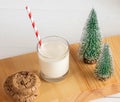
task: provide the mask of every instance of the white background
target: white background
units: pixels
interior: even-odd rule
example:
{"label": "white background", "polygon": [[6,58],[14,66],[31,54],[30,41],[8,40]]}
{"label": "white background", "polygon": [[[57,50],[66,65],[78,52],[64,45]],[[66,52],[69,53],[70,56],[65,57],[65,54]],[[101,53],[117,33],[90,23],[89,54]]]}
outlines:
{"label": "white background", "polygon": [[[56,35],[61,36],[65,38],[70,42],[68,43],[75,43],[80,41],[81,33],[91,9],[93,8],[96,10],[98,18],[101,33],[103,37],[119,34],[120,34],[120,0],[25,0],[0,0],[0,59],[18,55],[25,53],[31,52],[36,50],[36,45],[37,41],[29,19],[26,11],[25,8],[26,2],[30,7],[32,12],[38,29],[40,33],[40,36],[43,37],[52,35]],[[92,102],[99,102],[103,101],[106,102],[110,102],[114,101],[115,102],[119,102],[120,93],[116,95],[110,97],[112,98],[105,98],[100,100],[96,100]]]}

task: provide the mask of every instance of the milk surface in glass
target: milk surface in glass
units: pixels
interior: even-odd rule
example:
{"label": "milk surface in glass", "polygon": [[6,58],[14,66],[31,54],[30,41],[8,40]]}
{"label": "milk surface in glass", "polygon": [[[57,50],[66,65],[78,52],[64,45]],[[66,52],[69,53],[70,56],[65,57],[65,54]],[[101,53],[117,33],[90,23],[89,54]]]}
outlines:
{"label": "milk surface in glass", "polygon": [[57,81],[63,78],[67,73],[69,69],[69,49],[68,42],[64,39],[60,37],[52,36],[53,37],[48,37],[44,39],[43,40],[42,46],[40,46],[42,47],[38,46],[38,51],[40,66],[41,77],[46,80],[49,81]]}

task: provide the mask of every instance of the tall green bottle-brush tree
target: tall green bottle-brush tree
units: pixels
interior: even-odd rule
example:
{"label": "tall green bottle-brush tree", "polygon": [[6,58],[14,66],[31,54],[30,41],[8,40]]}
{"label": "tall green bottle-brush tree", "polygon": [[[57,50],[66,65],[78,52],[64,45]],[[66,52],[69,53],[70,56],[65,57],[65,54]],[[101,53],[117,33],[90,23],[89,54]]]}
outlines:
{"label": "tall green bottle-brush tree", "polygon": [[96,63],[97,59],[98,59],[101,52],[101,36],[99,28],[98,23],[96,12],[93,8],[90,13],[86,24],[83,30],[81,44],[80,43],[79,57],[83,59],[82,60],[86,63],[93,64],[91,63]]}
{"label": "tall green bottle-brush tree", "polygon": [[96,65],[95,72],[95,76],[100,80],[105,80],[109,78],[110,78],[113,73],[113,69],[114,71],[113,67],[113,63],[111,51],[108,44],[104,44],[104,46],[102,52],[98,61]]}

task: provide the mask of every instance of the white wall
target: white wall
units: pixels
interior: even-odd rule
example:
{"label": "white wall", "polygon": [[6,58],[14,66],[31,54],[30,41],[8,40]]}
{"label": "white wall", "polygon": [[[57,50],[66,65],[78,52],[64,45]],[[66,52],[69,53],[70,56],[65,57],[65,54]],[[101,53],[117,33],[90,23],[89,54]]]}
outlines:
{"label": "white wall", "polygon": [[[95,8],[97,12],[99,23],[99,25],[101,29],[101,33],[103,37],[118,34],[120,34],[120,28],[119,30],[120,24],[120,0],[26,0],[27,4],[29,4],[41,36],[42,37],[44,37],[50,35],[57,35],[61,36],[65,38],[71,43],[79,42],[80,37],[85,23],[91,8]],[[36,45],[37,41],[34,34],[34,30],[32,29],[30,20],[28,18],[25,8],[25,0],[0,0],[0,59],[25,53],[31,52],[36,50]]]}

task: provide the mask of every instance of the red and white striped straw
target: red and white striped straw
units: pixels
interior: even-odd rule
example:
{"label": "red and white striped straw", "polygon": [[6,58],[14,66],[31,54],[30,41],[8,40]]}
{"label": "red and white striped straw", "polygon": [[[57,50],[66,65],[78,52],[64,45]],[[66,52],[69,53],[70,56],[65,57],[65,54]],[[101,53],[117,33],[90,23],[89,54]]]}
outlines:
{"label": "red and white striped straw", "polygon": [[27,6],[26,5],[26,9],[28,13],[29,19],[31,20],[32,26],[35,32],[35,34],[38,40],[40,47],[42,44],[42,40],[39,34],[39,32],[36,26],[35,22],[33,18],[32,13],[29,7]]}

